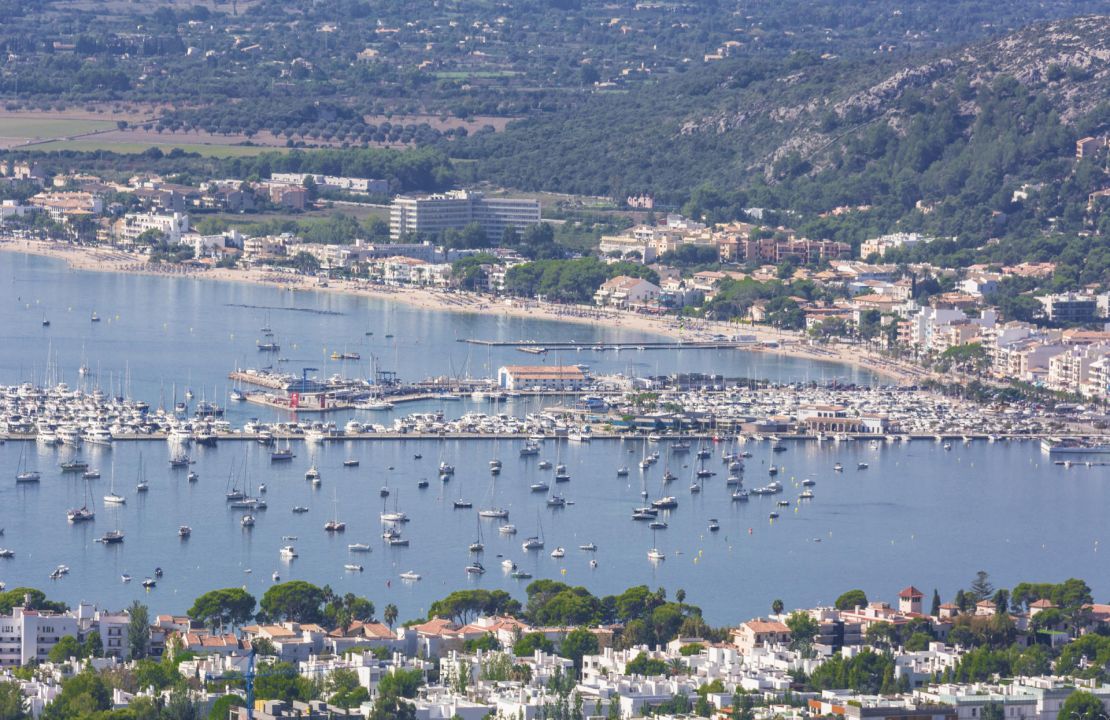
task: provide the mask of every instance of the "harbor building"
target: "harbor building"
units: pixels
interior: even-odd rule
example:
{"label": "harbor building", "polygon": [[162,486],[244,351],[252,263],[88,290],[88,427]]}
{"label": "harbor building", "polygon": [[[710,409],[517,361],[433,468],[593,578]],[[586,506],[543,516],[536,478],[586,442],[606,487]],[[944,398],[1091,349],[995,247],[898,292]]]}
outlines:
{"label": "harbor building", "polygon": [[472,223],[479,223],[491,242],[499,242],[506,228],[511,227],[521,230],[540,222],[540,204],[538,200],[513,198],[489,198],[480,193],[467,191],[454,191],[443,194],[420,196],[396,197],[391,205],[390,218],[390,236],[394,242],[407,235],[435,234],[450,229],[460,229]]}
{"label": "harbor building", "polygon": [[555,390],[578,391],[585,387],[587,380],[585,373],[577,366],[503,366],[498,371],[498,384],[508,390]]}

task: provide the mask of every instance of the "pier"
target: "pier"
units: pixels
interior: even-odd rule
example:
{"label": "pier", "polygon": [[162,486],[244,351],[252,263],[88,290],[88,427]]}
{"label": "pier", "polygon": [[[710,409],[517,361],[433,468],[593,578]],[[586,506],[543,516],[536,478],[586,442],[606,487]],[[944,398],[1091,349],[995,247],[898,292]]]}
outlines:
{"label": "pier", "polygon": [[749,349],[760,346],[755,339],[744,340],[696,341],[685,342],[681,341],[650,341],[631,343],[590,343],[571,341],[538,342],[530,340],[512,341],[488,340],[469,338],[460,338],[458,342],[489,347],[513,347],[522,352],[533,354],[540,354],[554,350],[584,351],[589,350],[595,351],[662,350],[684,350]]}

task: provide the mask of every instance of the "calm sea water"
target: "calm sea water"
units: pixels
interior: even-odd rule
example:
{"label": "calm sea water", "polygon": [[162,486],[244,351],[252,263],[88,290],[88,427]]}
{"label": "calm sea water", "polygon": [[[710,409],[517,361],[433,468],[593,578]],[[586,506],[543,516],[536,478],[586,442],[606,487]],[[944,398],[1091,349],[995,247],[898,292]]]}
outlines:
{"label": "calm sea water", "polygon": [[[340,443],[315,449],[298,443],[293,463],[271,466],[264,447],[228,441],[216,448],[192,450],[199,483],[168,467],[169,448],[164,442],[118,443],[112,450],[87,446],[81,452],[104,476],[87,484],[57,470],[67,452],[22,445],[44,477],[37,487],[13,483],[22,443],[0,445],[0,543],[18,554],[0,562],[0,582],[44,588],[54,598],[120,607],[140,597],[158,612],[183,611],[196,595],[214,587],[244,586],[260,597],[276,573],[366,595],[380,607],[394,601],[404,617],[421,616],[431,601],[462,587],[503,588],[523,597],[525,581],[512,580],[500,567],[504,557],[536,576],[585,585],[598,594],[618,592],[633,583],[684,589],[714,623],[729,623],[766,611],[774,597],[793,605],[829,603],[844,589],[862,586],[870,596],[889,598],[909,583],[950,596],[983,568],[1000,584],[1083,576],[1103,600],[1110,591],[1110,561],[1101,546],[1110,475],[1105,468],[1054,467],[1033,443],[957,444],[947,452],[931,441],[871,448],[866,442],[842,445],[791,444],[789,451],[772,457],[768,445],[752,445],[744,482],[750,488],[768,482],[767,463],[781,464],[786,493],[731,503],[717,446],[710,467],[718,471],[699,495],[690,495],[694,456],[672,458],[671,469],[680,477],[665,490],[680,501],[658,533],[629,519],[644,486],[653,498],[662,494],[663,462],[641,475],[636,465],[644,449],[639,442],[547,443],[540,457],[566,462],[573,480],[555,487],[574,504],[555,511],[527,487],[539,477],[554,481],[535,458],[518,458],[519,442],[407,440]],[[72,272],[49,260],[0,254],[0,318],[7,342],[0,344],[0,383],[42,377],[49,350],[70,383],[83,356],[107,386],[109,371],[130,377],[131,394],[155,403],[173,384],[225,400],[227,369],[250,360],[265,311],[241,306],[329,310],[335,316],[271,309],[270,321],[294,364],[311,363],[329,372],[340,369],[322,359],[335,347],[380,354],[384,368],[401,367],[406,378],[450,372],[483,374],[486,360],[455,337],[634,339],[634,334],[553,323],[426,313],[379,302],[200,281]],[[684,352],[578,358],[603,369],[650,373],[695,369],[780,379],[865,378],[843,368],[749,354]],[[247,531],[223,500],[230,475],[245,467],[248,486],[266,483],[269,507]],[[381,541],[380,511],[395,505],[413,518],[402,530],[412,546],[391,549]],[[518,535],[499,535],[496,521],[477,520],[477,509],[495,505],[507,508]],[[96,522],[74,527],[65,520],[65,508],[80,505],[87,492],[96,506]],[[467,576],[468,546],[481,532],[486,575]],[[103,506],[114,469],[116,490],[129,498],[124,508]],[[547,545],[542,552],[524,553],[522,539],[542,531]],[[121,546],[103,546],[94,539],[116,527],[127,535]],[[496,348],[488,359],[495,366],[529,357]],[[804,477],[816,479],[815,500],[796,503]],[[143,496],[135,491],[140,454],[152,489]],[[323,485],[314,491],[303,474],[314,461],[323,473]],[[346,533],[330,537],[322,527],[334,515],[348,524]],[[138,584],[158,566],[166,574],[149,594]],[[442,459],[458,467],[454,479],[441,483],[435,469]],[[278,559],[286,535],[301,555],[290,563]],[[69,576],[52,582],[47,575],[59,563],[71,567]],[[491,478],[487,462],[497,456],[505,462],[501,476]],[[669,556],[654,566],[645,555],[654,544]],[[348,554],[351,542],[370,543],[370,554]],[[408,585],[397,576],[410,569],[424,578]],[[176,537],[181,523],[194,528],[190,540]],[[473,502],[472,510],[453,510],[457,497]],[[264,412],[239,407],[233,420]],[[599,545],[595,555],[577,549],[587,541]],[[105,320],[97,326],[87,321],[94,308]],[[707,531],[709,518],[720,519],[720,532]],[[350,561],[365,566],[359,574],[343,569]],[[559,545],[567,551],[559,561],[548,556]],[[359,468],[341,467],[347,458],[360,458]],[[615,475],[622,464],[632,468],[628,478]],[[308,514],[292,514],[293,505],[309,506]],[[40,328],[44,311],[53,324]]]}

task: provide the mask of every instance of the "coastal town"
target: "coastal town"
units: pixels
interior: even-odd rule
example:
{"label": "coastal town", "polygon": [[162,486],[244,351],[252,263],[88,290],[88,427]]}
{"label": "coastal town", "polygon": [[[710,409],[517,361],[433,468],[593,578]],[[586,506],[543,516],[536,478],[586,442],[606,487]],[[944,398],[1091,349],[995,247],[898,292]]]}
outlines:
{"label": "coastal town", "polygon": [[[954,378],[1022,389],[1056,401],[1105,403],[1110,385],[1110,294],[1096,285],[1053,292],[1053,261],[947,267],[888,259],[913,248],[947,241],[915,233],[895,233],[868,238],[855,251],[847,243],[808,239],[786,227],[759,223],[759,208],[750,210],[751,221],[705,224],[670,212],[598,239],[595,254],[611,276],[591,274],[576,297],[560,297],[523,278],[547,271],[542,263],[575,263],[571,260],[536,261],[514,243],[543,225],[540,201],[459,191],[427,196],[395,196],[379,241],[353,234],[323,244],[290,233],[247,236],[232,228],[218,233],[200,233],[190,221],[207,213],[270,209],[297,212],[333,201],[307,198],[326,188],[355,204],[389,191],[386,181],[351,177],[276,172],[262,181],[215,180],[190,187],[142,174],[123,184],[88,175],[48,174],[36,163],[10,161],[0,166],[0,182],[24,189],[25,200],[7,199],[0,208],[1,249],[53,254],[85,269],[171,273],[335,292],[366,293],[449,311],[506,313],[640,328],[690,340],[750,340],[749,349],[857,364],[905,383]],[[442,240],[453,233],[474,235],[464,246]],[[632,206],[650,205],[650,198],[628,198]]]}
{"label": "coastal town", "polygon": [[691,718],[783,720],[819,717],[954,720],[995,716],[1037,720],[1104,717],[1110,706],[1110,688],[1106,682],[1110,605],[1095,603],[1082,580],[995,589],[984,571],[950,603],[911,585],[874,600],[860,590],[847,591],[827,606],[786,610],[781,601],[768,602],[768,614],[719,629],[707,626],[681,590],[668,602],[666,591],[635,587],[613,598],[610,622],[575,621],[599,602],[586,591],[550,580],[529,585],[527,606],[486,591],[462,590],[434,604],[429,617],[399,624],[393,605],[378,620],[372,603],[355,598],[340,599],[302,581],[274,586],[263,598],[259,621],[252,618],[256,599],[235,587],[199,596],[187,615],[155,614],[137,601],[126,611],[110,612],[85,603],[70,611],[46,600],[41,592],[21,587],[0,596],[9,611],[0,617],[0,681],[19,690],[31,718],[46,717],[87,697],[90,711],[193,707],[197,717],[278,718],[382,717],[439,718]]}

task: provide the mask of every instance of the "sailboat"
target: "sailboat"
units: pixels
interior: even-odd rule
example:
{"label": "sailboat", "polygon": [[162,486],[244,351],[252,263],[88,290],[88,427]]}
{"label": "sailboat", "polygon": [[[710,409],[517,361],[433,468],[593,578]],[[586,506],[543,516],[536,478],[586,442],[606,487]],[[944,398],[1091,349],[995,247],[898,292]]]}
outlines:
{"label": "sailboat", "polygon": [[648,561],[657,562],[665,560],[665,554],[657,548],[657,545],[655,539],[655,531],[653,528],[653,547],[647,552]]}
{"label": "sailboat", "polygon": [[149,490],[149,484],[146,480],[142,454],[140,451],[138,469],[138,482],[135,489],[139,492],[145,492]]}
{"label": "sailboat", "polygon": [[85,495],[84,502],[81,508],[71,509],[67,511],[67,520],[71,523],[77,523],[91,521],[95,519],[95,514],[93,510],[88,507],[88,483],[86,480],[85,485]]}
{"label": "sailboat", "polygon": [[522,543],[522,549],[526,551],[542,549],[544,546],[544,541],[542,525],[538,511],[537,513],[537,517],[539,529],[538,535],[529,537]]}
{"label": "sailboat", "polygon": [[460,482],[459,488],[460,490],[460,496],[452,502],[455,509],[470,509],[473,505],[471,501],[464,499],[461,495],[462,487]]}
{"label": "sailboat", "polygon": [[38,483],[41,478],[41,474],[35,470],[29,470],[26,465],[25,444],[21,444],[19,462],[17,469],[16,480],[17,484],[30,483]]}
{"label": "sailboat", "polygon": [[345,531],[346,526],[344,522],[338,520],[338,507],[337,498],[333,491],[333,518],[325,523],[324,528],[329,533]]}
{"label": "sailboat", "polygon": [[124,533],[120,530],[118,512],[113,515],[115,515],[115,528],[107,532],[96,540],[106,545],[123,543],[124,538]]}
{"label": "sailboat", "polygon": [[561,443],[556,446],[555,482],[557,483],[569,481],[571,479],[566,467],[560,460],[561,454]]}
{"label": "sailboat", "polygon": [[110,492],[102,498],[106,504],[117,505],[121,505],[126,503],[126,498],[116,493],[114,481],[115,479],[114,465],[113,463],[111,471]]}
{"label": "sailboat", "polygon": [[481,523],[481,519],[479,516],[477,524],[477,539],[469,545],[468,550],[472,553],[480,553],[484,551],[484,544]]}

